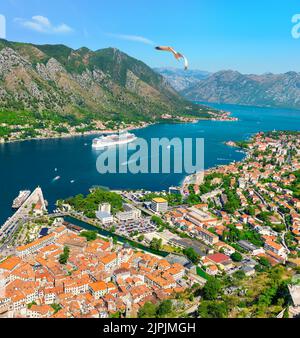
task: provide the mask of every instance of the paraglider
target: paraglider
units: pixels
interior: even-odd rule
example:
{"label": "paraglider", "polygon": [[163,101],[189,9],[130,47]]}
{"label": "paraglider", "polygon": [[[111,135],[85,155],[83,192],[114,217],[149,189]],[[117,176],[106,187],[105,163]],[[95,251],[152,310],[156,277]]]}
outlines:
{"label": "paraglider", "polygon": [[165,51],[173,53],[174,57],[178,60],[182,58],[184,61],[185,70],[187,70],[189,67],[189,63],[187,59],[183,54],[179,53],[172,48],[173,47],[165,46],[157,46],[159,47],[155,47],[155,49],[161,51]]}

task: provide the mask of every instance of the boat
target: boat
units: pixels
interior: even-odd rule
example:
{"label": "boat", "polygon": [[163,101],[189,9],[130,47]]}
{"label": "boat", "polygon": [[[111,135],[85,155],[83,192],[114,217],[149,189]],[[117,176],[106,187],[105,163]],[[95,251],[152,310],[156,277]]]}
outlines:
{"label": "boat", "polygon": [[130,143],[136,140],[137,138],[134,134],[130,133],[123,133],[121,134],[114,134],[106,136],[103,136],[99,138],[95,138],[92,143],[92,147],[96,149],[102,149],[102,148],[125,144]]}
{"label": "boat", "polygon": [[60,179],[61,177],[60,176],[56,176],[53,180],[54,181],[56,181]]}
{"label": "boat", "polygon": [[20,208],[30,195],[31,191],[29,190],[23,190],[25,191],[20,191],[18,196],[14,199],[12,206],[13,209],[17,209]]}

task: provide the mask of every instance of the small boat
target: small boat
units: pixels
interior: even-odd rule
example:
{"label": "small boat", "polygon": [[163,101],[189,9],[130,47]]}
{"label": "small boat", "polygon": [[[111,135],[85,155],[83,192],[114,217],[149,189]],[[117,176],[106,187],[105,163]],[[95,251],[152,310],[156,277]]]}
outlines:
{"label": "small boat", "polygon": [[70,182],[71,184],[75,183],[75,180],[71,180]]}
{"label": "small boat", "polygon": [[53,180],[53,182],[58,180],[62,177],[59,176],[56,176]]}

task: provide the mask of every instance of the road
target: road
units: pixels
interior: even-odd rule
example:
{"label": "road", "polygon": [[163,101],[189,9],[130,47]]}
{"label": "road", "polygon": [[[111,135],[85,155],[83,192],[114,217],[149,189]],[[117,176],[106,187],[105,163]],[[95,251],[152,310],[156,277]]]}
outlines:
{"label": "road", "polygon": [[196,297],[194,300],[194,304],[190,307],[184,311],[180,313],[177,317],[177,318],[181,318],[181,317],[183,314],[188,315],[193,315],[191,314],[196,313],[198,312],[199,302],[200,304],[201,297]]}
{"label": "road", "polygon": [[254,189],[254,192],[256,195],[261,201],[264,205],[267,205],[267,203],[263,197],[259,192]]}
{"label": "road", "polygon": [[123,193],[122,196],[125,201],[125,202],[129,203],[134,204],[135,207],[139,209],[143,212],[149,216],[151,216],[151,217],[156,214],[150,210],[143,207],[143,202],[138,202],[133,199],[128,198],[128,196],[127,195]]}
{"label": "road", "polygon": [[281,237],[283,246],[284,246],[288,253],[290,253],[290,250],[289,250],[285,240],[285,237],[289,230],[289,226],[285,218],[285,216],[286,215],[282,214],[279,210],[278,213],[280,216],[285,225],[286,229],[285,231],[281,233]]}

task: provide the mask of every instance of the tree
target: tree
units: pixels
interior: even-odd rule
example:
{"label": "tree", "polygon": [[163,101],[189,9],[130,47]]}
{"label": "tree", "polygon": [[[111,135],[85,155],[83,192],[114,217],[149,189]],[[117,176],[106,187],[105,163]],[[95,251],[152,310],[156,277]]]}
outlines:
{"label": "tree", "polygon": [[199,261],[199,256],[193,248],[188,248],[183,250],[184,255],[186,255],[188,259],[189,259],[195,264],[197,264]]}
{"label": "tree", "polygon": [[90,240],[91,241],[93,241],[97,239],[97,232],[95,231],[85,231],[81,232],[80,236],[83,237],[85,237],[89,243]]}
{"label": "tree", "polygon": [[171,313],[172,309],[172,301],[170,300],[164,300],[159,306],[157,312],[158,316],[161,317],[166,315],[170,313]]}
{"label": "tree", "polygon": [[53,307],[54,313],[55,314],[61,310],[62,308],[60,304],[54,304],[56,303],[52,304],[51,305],[52,309]]}
{"label": "tree", "polygon": [[162,239],[153,238],[150,244],[150,248],[153,250],[158,251],[162,248]]}
{"label": "tree", "polygon": [[203,289],[203,298],[206,300],[213,300],[217,299],[218,296],[220,291],[221,291],[221,284],[219,280],[215,278],[210,278],[206,283]]}
{"label": "tree", "polygon": [[259,262],[260,264],[266,267],[270,267],[271,265],[267,258],[263,257],[260,257]]}
{"label": "tree", "polygon": [[70,251],[69,247],[65,246],[64,249],[63,253],[59,256],[59,263],[63,265],[65,265],[67,262],[69,258]]}
{"label": "tree", "polygon": [[140,318],[154,318],[156,317],[157,307],[152,303],[150,302],[146,302],[143,307],[139,309],[138,316]]}
{"label": "tree", "polygon": [[145,236],[144,235],[140,235],[138,238],[138,241],[141,242],[144,240]]}
{"label": "tree", "polygon": [[241,262],[243,259],[242,255],[240,253],[236,252],[231,255],[231,259],[235,262]]}
{"label": "tree", "polygon": [[235,278],[241,280],[245,278],[246,276],[245,272],[241,270],[237,270],[239,271],[236,271],[233,275]]}
{"label": "tree", "polygon": [[199,316],[202,318],[226,318],[228,315],[228,310],[227,306],[225,302],[206,301],[202,301],[198,309]]}
{"label": "tree", "polygon": [[76,211],[83,212],[87,217],[92,218],[96,217],[95,213],[98,208],[100,203],[105,203],[103,202],[110,203],[112,208],[112,212],[115,213],[123,209],[123,204],[121,196],[115,193],[111,192],[98,188],[96,188],[89,194],[85,197],[84,195],[80,194],[74,197],[68,199],[66,202],[72,206]]}

